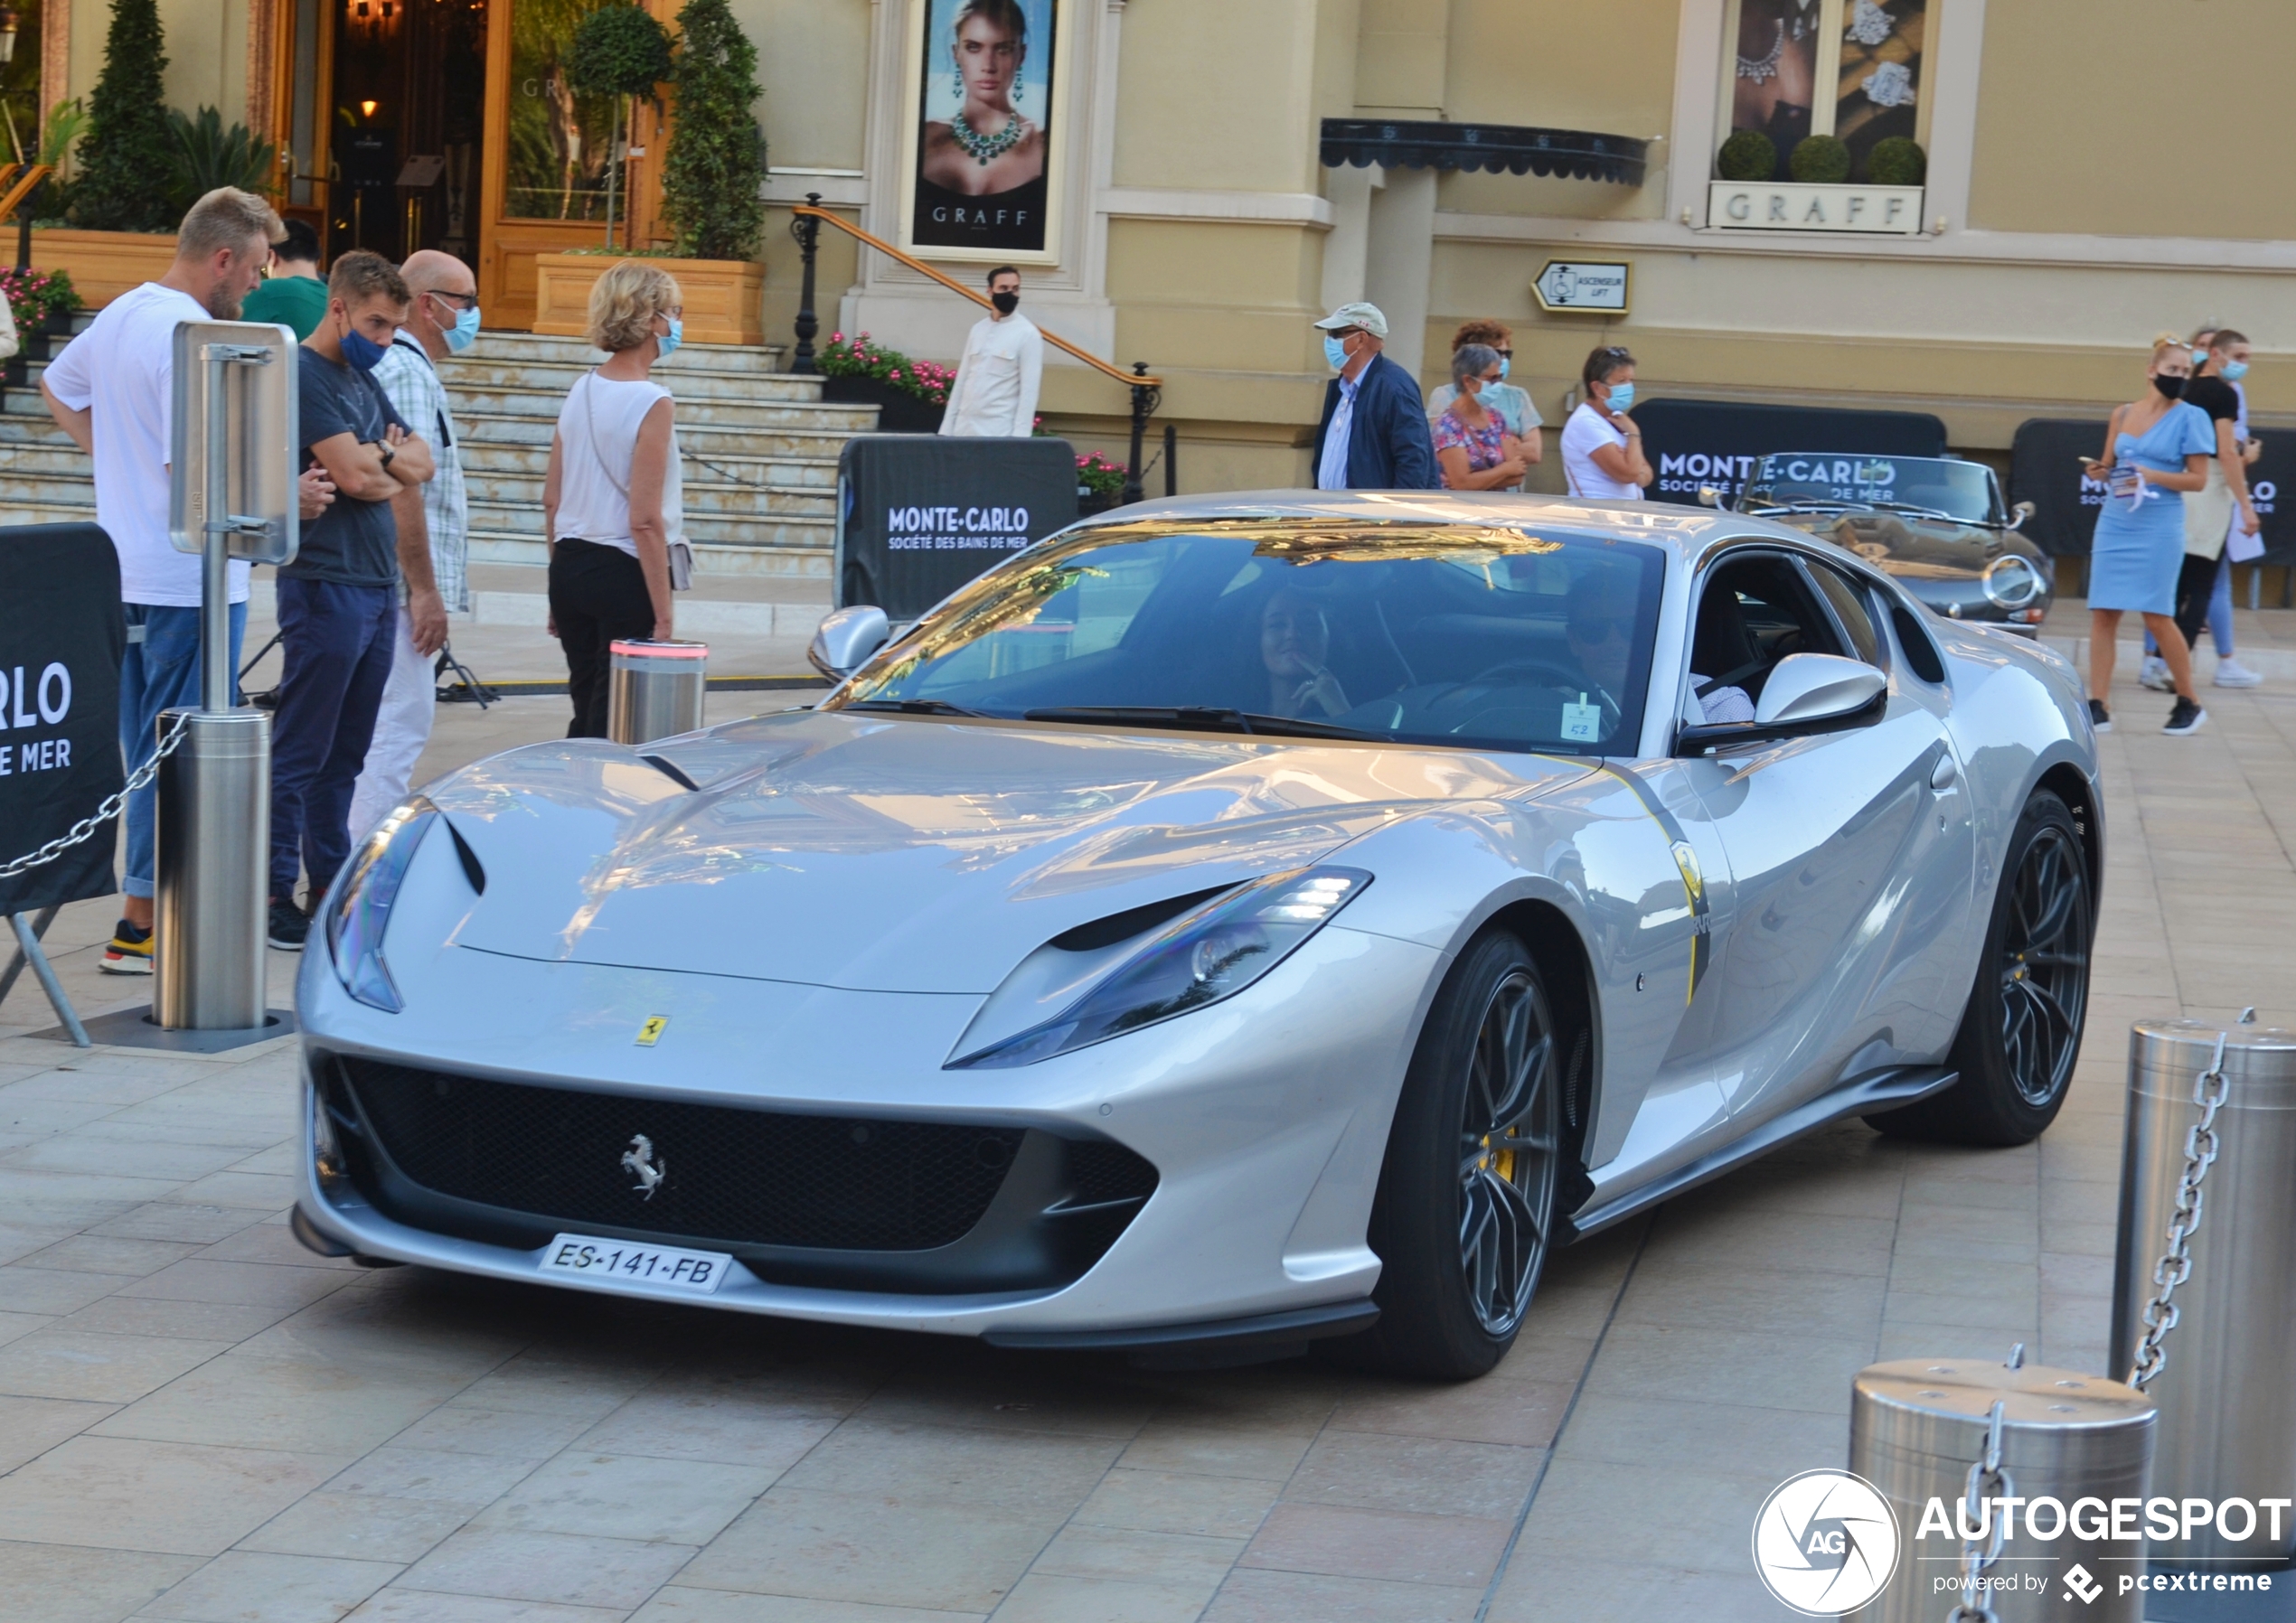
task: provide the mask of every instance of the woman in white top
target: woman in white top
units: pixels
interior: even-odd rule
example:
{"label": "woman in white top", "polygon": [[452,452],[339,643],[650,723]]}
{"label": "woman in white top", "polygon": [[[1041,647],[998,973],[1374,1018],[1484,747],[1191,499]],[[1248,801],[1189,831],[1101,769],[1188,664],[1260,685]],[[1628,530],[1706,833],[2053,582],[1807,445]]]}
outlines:
{"label": "woman in white top", "polygon": [[1562,434],[1562,452],[1568,493],[1584,498],[1640,499],[1654,475],[1642,450],[1640,430],[1625,414],[1634,399],[1635,361],[1625,347],[1609,346],[1592,351],[1581,372],[1586,398],[1570,417]]}
{"label": "woman in white top", "polygon": [[672,396],[648,374],[682,342],[682,292],[668,272],[643,261],[622,261],[599,277],[589,297],[588,340],[609,357],[571,388],[553,434],[543,494],[549,564],[550,628],[566,653],[574,715],[568,736],[607,736],[611,643],[617,639],[669,639],[673,634],[672,547],[683,548],[680,476]]}

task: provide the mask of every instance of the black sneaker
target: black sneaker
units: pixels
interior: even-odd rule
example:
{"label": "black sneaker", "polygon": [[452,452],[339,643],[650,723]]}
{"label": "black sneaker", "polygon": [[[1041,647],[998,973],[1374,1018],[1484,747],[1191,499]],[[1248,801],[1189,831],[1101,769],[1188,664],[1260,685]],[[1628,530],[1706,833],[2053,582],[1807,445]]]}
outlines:
{"label": "black sneaker", "polygon": [[291,899],[274,897],[268,903],[268,940],[270,946],[283,951],[298,952],[304,949],[309,927],[309,920]]}
{"label": "black sneaker", "polygon": [[2183,736],[2197,733],[2207,722],[2207,712],[2193,700],[2178,696],[2169,718],[2161,730],[2167,735]]}
{"label": "black sneaker", "polygon": [[2109,733],[2113,730],[2113,724],[2109,712],[2102,701],[2093,699],[2088,701],[2089,715],[2094,731],[2100,735]]}

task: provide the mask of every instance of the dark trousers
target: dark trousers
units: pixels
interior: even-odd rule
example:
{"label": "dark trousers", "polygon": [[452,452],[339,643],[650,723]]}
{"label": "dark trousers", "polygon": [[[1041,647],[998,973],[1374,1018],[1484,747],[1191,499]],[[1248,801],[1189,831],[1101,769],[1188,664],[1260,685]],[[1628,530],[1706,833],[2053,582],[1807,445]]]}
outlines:
{"label": "dark trousers", "polygon": [[387,586],[355,586],[281,575],[277,583],[278,618],[285,661],[272,728],[269,895],[291,898],[299,869],[307,876],[315,905],[349,854],[348,814],[394,655],[397,611],[394,591]]}
{"label": "dark trousers", "polygon": [[651,638],[656,620],[645,579],[636,558],[620,549],[579,539],[561,539],[552,548],[548,583],[550,608],[568,664],[573,715],[568,737],[607,737],[612,641]]}
{"label": "dark trousers", "polygon": [[2183,558],[2176,589],[2174,619],[2188,648],[2197,648],[2199,633],[2207,623],[2209,606],[2219,568],[2219,558],[2203,558],[2188,553]]}

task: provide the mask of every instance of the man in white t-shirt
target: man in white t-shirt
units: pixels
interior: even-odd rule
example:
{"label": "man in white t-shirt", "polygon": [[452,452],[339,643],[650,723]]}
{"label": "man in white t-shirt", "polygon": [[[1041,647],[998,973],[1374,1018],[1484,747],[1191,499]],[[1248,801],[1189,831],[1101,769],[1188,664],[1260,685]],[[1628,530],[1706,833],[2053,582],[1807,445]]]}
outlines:
{"label": "man in white t-shirt", "polygon": [[972,327],[949,395],[939,434],[958,436],[1024,437],[1032,434],[1045,349],[1040,333],[1026,316],[1017,314],[1021,285],[1020,272],[1010,266],[990,271],[988,280],[993,311]]}
{"label": "man in white t-shirt", "polygon": [[1593,351],[1581,371],[1586,398],[1571,415],[1561,436],[1567,489],[1571,495],[1585,498],[1638,500],[1655,476],[1643,453],[1640,429],[1626,414],[1634,400],[1635,361],[1622,346],[1607,346]]}
{"label": "man in white t-shirt", "polygon": [[[155,723],[163,709],[199,702],[201,558],[173,548],[169,536],[173,335],[180,321],[235,320],[284,231],[278,216],[261,198],[224,187],[201,197],[183,220],[174,260],[165,277],[116,297],[46,368],[40,386],[54,421],[93,459],[98,519],[118,550],[127,638],[120,690],[120,741],[127,767],[132,774],[156,749]],[[111,973],[151,972],[154,879],[154,791],[147,787],[127,799],[124,913],[100,966]],[[229,568],[231,658],[236,671],[245,622],[249,565],[235,561]]]}

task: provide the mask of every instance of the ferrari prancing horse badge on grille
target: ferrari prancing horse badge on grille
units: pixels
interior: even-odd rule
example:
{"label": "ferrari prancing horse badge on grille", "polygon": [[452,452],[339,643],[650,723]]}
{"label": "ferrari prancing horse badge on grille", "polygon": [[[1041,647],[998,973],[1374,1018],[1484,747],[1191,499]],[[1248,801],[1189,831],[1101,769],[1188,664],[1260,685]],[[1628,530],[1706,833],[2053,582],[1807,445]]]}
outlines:
{"label": "ferrari prancing horse badge on grille", "polygon": [[620,1166],[637,1179],[631,1187],[632,1192],[640,1193],[642,1198],[649,1201],[666,1177],[666,1159],[657,1160],[653,1142],[645,1134],[636,1134],[631,1140],[629,1148],[620,1156]]}

